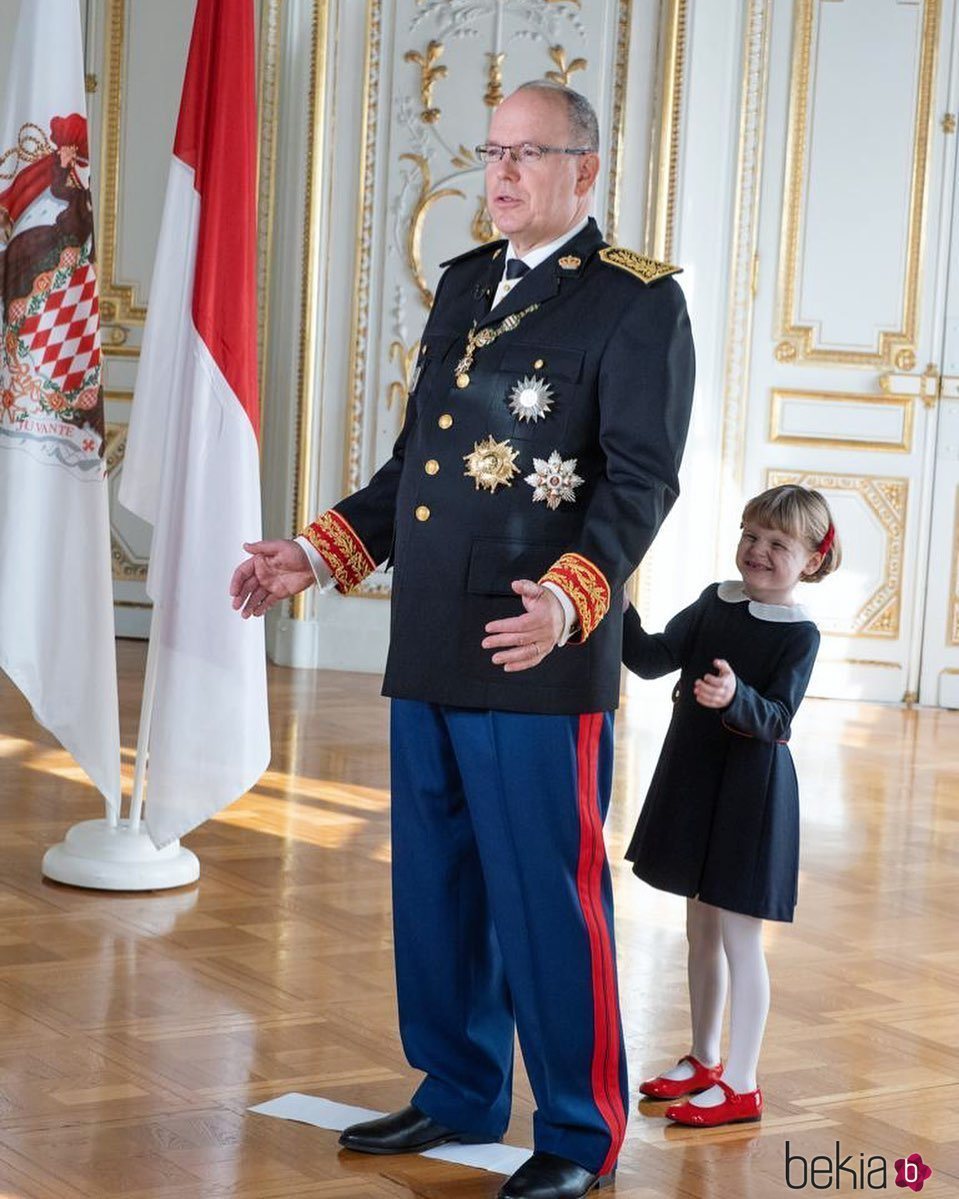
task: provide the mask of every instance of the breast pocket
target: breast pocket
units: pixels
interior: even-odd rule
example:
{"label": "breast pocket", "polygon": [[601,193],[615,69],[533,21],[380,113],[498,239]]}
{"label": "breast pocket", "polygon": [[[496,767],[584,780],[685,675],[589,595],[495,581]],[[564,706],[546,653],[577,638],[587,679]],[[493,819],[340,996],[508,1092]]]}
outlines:
{"label": "breast pocket", "polygon": [[547,437],[559,444],[569,419],[583,371],[584,350],[529,344],[511,344],[505,348],[500,362],[489,409],[490,428],[501,436],[522,439]]}

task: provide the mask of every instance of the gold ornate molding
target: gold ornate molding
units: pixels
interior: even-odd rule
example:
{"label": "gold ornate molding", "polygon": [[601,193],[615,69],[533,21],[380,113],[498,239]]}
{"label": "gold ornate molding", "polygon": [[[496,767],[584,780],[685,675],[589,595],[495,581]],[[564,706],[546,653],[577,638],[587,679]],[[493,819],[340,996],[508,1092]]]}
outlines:
{"label": "gold ornate molding", "polygon": [[[294,476],[295,509],[293,528],[305,528],[311,519],[314,410],[313,404],[317,345],[316,330],[316,309],[322,176],[324,163],[325,131],[323,118],[326,100],[327,72],[328,0],[314,0],[311,40],[306,177],[306,199],[303,238],[303,273],[301,277],[300,348],[297,387],[297,427],[296,442],[298,452]],[[293,619],[302,620],[305,614],[305,592],[294,597],[291,606]]]}
{"label": "gold ornate molding", "polygon": [[506,56],[505,52],[490,53],[486,55],[488,64],[487,75],[487,90],[484,96],[484,102],[488,107],[495,108],[501,103],[504,97],[503,88],[503,75],[502,68]]}
{"label": "gold ornate molding", "polygon": [[952,646],[959,645],[959,487],[957,487],[954,511],[954,519],[952,549],[952,564],[950,588],[950,599],[949,626],[947,630],[947,645]]}
{"label": "gold ornate molding", "polygon": [[588,65],[586,58],[578,57],[567,63],[566,51],[560,44],[549,47],[549,55],[555,65],[556,69],[547,71],[544,77],[563,86],[569,86],[573,74],[586,69]]}
{"label": "gold ornate molding", "polygon": [[721,498],[717,514],[719,521],[727,521],[740,500],[745,454],[746,413],[748,405],[749,371],[755,290],[754,285],[759,223],[759,198],[761,189],[771,18],[771,0],[750,0],[744,34],[738,154],[732,242],[722,401]]}
{"label": "gold ornate molding", "polygon": [[411,161],[417,168],[420,174],[421,186],[408,226],[406,248],[407,262],[427,312],[432,307],[433,293],[427,284],[423,267],[421,249],[423,224],[430,207],[441,199],[453,197],[465,198],[465,194],[457,188],[440,188],[433,191],[429,162],[425,156],[411,153],[400,154],[400,159]]}
{"label": "gold ornate molding", "polygon": [[261,428],[264,416],[266,389],[266,373],[269,343],[270,293],[270,277],[272,257],[275,169],[277,142],[279,67],[279,49],[283,8],[280,0],[264,0],[259,41],[258,88],[258,234],[259,238],[257,263],[258,323],[258,349],[260,369]]}
{"label": "gold ornate molding", "polygon": [[909,482],[906,478],[832,474],[771,469],[767,471],[767,487],[789,484],[797,484],[826,492],[854,493],[878,521],[885,534],[886,544],[882,581],[847,624],[826,626],[826,632],[852,637],[897,639],[899,635],[904,542]]}
{"label": "gold ornate molding", "polygon": [[[778,388],[771,391],[769,437],[770,443],[811,446],[827,449],[896,452],[912,452],[914,413],[913,397],[870,393],[857,393]],[[790,400],[800,400],[816,402],[835,402],[873,407],[896,408],[902,415],[901,436],[898,441],[887,442],[849,437],[822,437],[784,433],[782,426],[782,411],[784,403]]]}
{"label": "gold ornate molding", "polygon": [[673,249],[687,38],[687,0],[664,0],[661,12],[659,78],[658,96],[660,108],[660,120],[656,136],[652,141],[649,173],[646,242],[645,248],[648,255],[663,261],[673,261]]}
{"label": "gold ornate molding", "polygon": [[420,68],[421,80],[420,84],[422,109],[420,119],[425,123],[432,124],[437,122],[441,114],[441,110],[433,105],[433,91],[437,82],[447,76],[448,68],[444,65],[436,65],[444,50],[442,43],[434,39],[429,42],[424,54],[411,50],[404,55],[404,61],[415,64]]}
{"label": "gold ornate molding", "polygon": [[473,240],[480,244],[484,244],[495,239],[496,233],[488,208],[485,195],[481,194],[478,198],[477,208],[474,214],[470,229]]}
{"label": "gold ornate molding", "polygon": [[803,199],[806,180],[808,141],[808,109],[813,56],[817,0],[796,0],[784,198],[784,215],[780,250],[777,360],[783,363],[813,362],[876,368],[896,364],[898,354],[913,354],[918,332],[918,317],[927,187],[927,165],[932,129],[931,117],[941,0],[924,0],[914,128],[914,147],[911,175],[906,260],[904,273],[901,329],[880,331],[875,351],[828,349],[818,343],[816,327],[799,324],[797,305],[800,286],[799,253],[803,222]]}
{"label": "gold ornate molding", "polygon": [[[111,520],[110,529],[112,576],[115,581],[146,583],[149,559],[138,557],[122,538]],[[105,458],[107,477],[110,482],[121,467],[124,460],[128,427],[127,423],[115,423],[107,422],[106,430]]]}
{"label": "gold ornate molding", "polygon": [[366,346],[370,300],[370,263],[372,248],[375,158],[379,116],[378,100],[382,29],[382,0],[368,0],[367,21],[367,50],[363,81],[363,111],[361,124],[359,205],[356,226],[356,261],[353,288],[354,305],[351,346],[349,406],[347,422],[344,489],[349,494],[361,485],[361,449],[367,361]]}
{"label": "gold ornate molding", "polygon": [[[126,49],[126,0],[106,0],[106,40],[104,66],[105,80],[101,119],[100,209],[98,248],[100,299],[100,310],[103,321],[108,324],[116,323],[142,325],[146,316],[146,306],[136,300],[136,286],[116,280],[117,222],[120,193],[120,146],[124,92],[124,60]],[[105,353],[117,353],[117,348],[104,338]],[[123,347],[129,354],[138,355],[139,351]]]}
{"label": "gold ornate molding", "polygon": [[625,135],[624,119],[628,77],[628,68],[632,7],[632,0],[620,0],[613,86],[612,113],[609,135],[609,170],[605,236],[610,243],[617,244],[621,182],[620,178],[624,153]]}
{"label": "gold ornate molding", "polygon": [[902,670],[903,666],[898,662],[875,659],[869,659],[834,657],[825,657],[819,654],[816,659],[817,665],[847,665],[874,668]]}
{"label": "gold ornate molding", "polygon": [[391,343],[389,354],[390,361],[396,364],[401,374],[401,380],[391,382],[387,394],[387,408],[391,410],[395,403],[400,409],[400,420],[405,419],[406,404],[412,385],[413,374],[420,347],[420,339],[415,340],[410,347],[406,347],[398,338]]}

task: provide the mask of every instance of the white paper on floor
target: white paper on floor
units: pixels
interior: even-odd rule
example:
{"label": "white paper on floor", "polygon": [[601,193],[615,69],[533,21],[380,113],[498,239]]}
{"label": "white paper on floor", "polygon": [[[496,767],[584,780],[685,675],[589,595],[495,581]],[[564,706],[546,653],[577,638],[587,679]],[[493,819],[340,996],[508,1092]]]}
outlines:
{"label": "white paper on floor", "polygon": [[[319,1097],[293,1092],[248,1109],[253,1113],[301,1122],[332,1131],[341,1131],[351,1124],[378,1118],[386,1113],[342,1104]],[[463,1145],[454,1143],[426,1151],[422,1156],[502,1174],[511,1175],[530,1157],[530,1150],[495,1143],[483,1145]]]}

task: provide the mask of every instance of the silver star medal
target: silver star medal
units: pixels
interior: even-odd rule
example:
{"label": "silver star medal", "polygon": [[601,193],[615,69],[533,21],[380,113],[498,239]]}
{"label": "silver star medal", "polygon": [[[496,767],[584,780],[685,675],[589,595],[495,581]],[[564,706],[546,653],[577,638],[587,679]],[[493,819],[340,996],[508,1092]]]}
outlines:
{"label": "silver star medal", "polygon": [[516,418],[525,422],[534,422],[544,418],[552,407],[553,393],[548,383],[535,375],[525,377],[515,384],[510,394],[509,407]]}
{"label": "silver star medal", "polygon": [[575,502],[575,489],[585,481],[575,473],[577,458],[563,460],[558,451],[553,451],[548,460],[534,458],[535,472],[524,479],[534,489],[533,502],[545,501],[551,510],[557,509],[562,501]]}

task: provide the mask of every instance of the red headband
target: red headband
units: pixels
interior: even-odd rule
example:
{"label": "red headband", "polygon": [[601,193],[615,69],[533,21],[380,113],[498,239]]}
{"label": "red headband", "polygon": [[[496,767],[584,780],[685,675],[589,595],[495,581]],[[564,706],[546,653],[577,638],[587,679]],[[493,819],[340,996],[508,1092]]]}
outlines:
{"label": "red headband", "polygon": [[826,533],[818,547],[817,551],[825,557],[833,545],[835,538],[835,528],[831,521]]}

